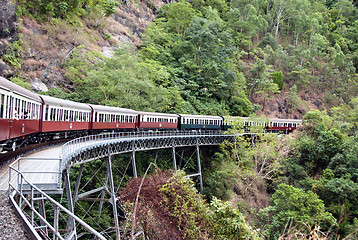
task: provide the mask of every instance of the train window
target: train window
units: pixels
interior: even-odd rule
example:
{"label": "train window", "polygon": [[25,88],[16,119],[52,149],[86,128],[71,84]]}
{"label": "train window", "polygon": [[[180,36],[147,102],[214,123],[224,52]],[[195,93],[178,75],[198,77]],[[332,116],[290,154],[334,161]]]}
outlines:
{"label": "train window", "polygon": [[4,106],[4,94],[1,94],[0,97],[0,118],[3,118]]}
{"label": "train window", "polygon": [[5,114],[5,118],[9,118],[10,109],[11,107],[10,102],[10,98],[12,97],[8,96],[7,97],[6,103],[7,109]]}
{"label": "train window", "polygon": [[35,119],[35,106],[34,105],[36,104],[32,103],[29,103],[30,111],[29,118],[33,119],[34,117]]}
{"label": "train window", "polygon": [[50,110],[53,111],[53,115],[51,120],[54,121],[58,120],[57,119],[57,109],[53,108],[55,109]]}
{"label": "train window", "polygon": [[53,110],[55,111],[54,119],[52,120],[56,121],[59,121],[60,119],[60,109],[55,108],[57,109]]}
{"label": "train window", "polygon": [[54,117],[54,112],[53,114],[54,110],[53,108],[49,108],[50,114],[49,119],[48,120],[52,121]]}

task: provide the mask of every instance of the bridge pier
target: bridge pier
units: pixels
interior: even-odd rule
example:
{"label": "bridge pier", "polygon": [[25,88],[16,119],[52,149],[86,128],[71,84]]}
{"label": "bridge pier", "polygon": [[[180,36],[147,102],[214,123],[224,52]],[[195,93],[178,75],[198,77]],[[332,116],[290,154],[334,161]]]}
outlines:
{"label": "bridge pier", "polygon": [[199,145],[196,145],[196,152],[197,158],[198,170],[200,185],[200,191],[203,192],[203,182],[202,178],[201,163],[200,158]]}
{"label": "bridge pier", "polygon": [[[109,175],[108,177],[110,185],[110,196],[111,194],[110,203],[112,204],[113,208],[113,212],[115,225],[116,233],[116,239],[119,240],[120,238],[119,223],[118,219],[117,204],[116,204],[118,199],[116,198],[116,194],[114,188],[114,184],[112,170],[112,155],[110,154],[107,159],[107,163],[108,171],[107,171]],[[134,151],[131,153],[134,154]]]}
{"label": "bridge pier", "polygon": [[[64,176],[66,188],[66,192],[68,205],[68,210],[72,213],[74,214],[74,204],[71,192],[70,179],[69,175],[70,173],[70,168],[66,168],[64,172]],[[66,239],[77,239],[76,228],[75,221],[73,217],[69,216],[68,218],[67,231],[68,235],[67,235]]]}
{"label": "bridge pier", "polygon": [[74,203],[78,201],[78,194],[80,182],[82,177],[82,173],[84,164],[81,164],[80,167],[76,182],[76,184],[73,197],[73,201]]}
{"label": "bridge pier", "polygon": [[175,147],[173,145],[172,150],[173,161],[174,167],[174,172],[178,171],[177,170],[177,166],[176,157]]}
{"label": "bridge pier", "polygon": [[132,161],[133,173],[134,178],[137,178],[136,162],[135,159],[135,151],[132,151],[131,156]]}

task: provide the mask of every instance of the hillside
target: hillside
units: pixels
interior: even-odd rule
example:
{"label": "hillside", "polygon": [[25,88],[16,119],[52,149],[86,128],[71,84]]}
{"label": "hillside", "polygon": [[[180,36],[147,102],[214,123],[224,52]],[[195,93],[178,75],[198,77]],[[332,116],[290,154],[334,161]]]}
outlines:
{"label": "hillside", "polygon": [[[157,1],[121,2],[110,1],[80,2],[73,8],[65,2],[48,1],[41,3],[39,9],[19,1],[2,0],[7,7],[2,9],[0,50],[2,57],[0,64],[0,74],[20,83],[24,81],[31,84],[31,88],[37,91],[46,91],[52,88],[60,88],[68,94],[84,85],[86,73],[73,77],[72,71],[84,71],[70,64],[74,52],[101,54],[100,61],[114,56],[115,49],[120,49],[129,44],[135,48],[139,54],[138,62],[151,63],[153,69],[147,70],[154,85],[165,89],[170,107],[163,111],[226,115],[249,115],[253,113],[269,117],[290,118],[301,118],[310,109],[328,110],[343,103],[348,103],[358,92],[357,84],[358,50],[357,9],[354,2],[346,1],[319,2],[304,0],[278,1],[256,1],[252,3],[239,0],[229,3],[218,1],[204,3],[199,1],[188,4],[178,3],[169,8],[160,8],[168,2]],[[62,97],[84,101],[91,99],[90,95],[83,99],[60,93]],[[114,99],[106,99],[108,104],[131,107],[127,104],[113,103]],[[157,16],[156,22],[145,32],[147,28]],[[92,65],[97,63],[86,61],[80,68],[87,64]],[[143,107],[143,110],[160,110],[153,108]],[[85,71],[98,68],[87,66]],[[97,99],[97,104],[104,100]]]}
{"label": "hillside", "polygon": [[[62,64],[68,59],[77,47],[83,45],[86,51],[98,51],[107,57],[113,56],[113,50],[123,44],[130,44],[136,47],[140,46],[142,34],[154,18],[153,10],[161,7],[165,3],[160,1],[151,1],[150,5],[145,2],[127,2],[115,8],[115,12],[109,16],[102,16],[101,13],[92,12],[80,18],[72,16],[68,19],[54,18],[43,19],[39,20],[30,14],[19,14],[19,10],[15,11],[15,7],[19,2],[11,2],[7,0],[2,0],[5,6],[0,13],[1,17],[1,32],[0,49],[2,57],[0,61],[0,74],[8,78],[13,77],[18,77],[30,83],[32,87],[35,91],[44,91],[61,86],[66,88],[73,84],[66,81],[65,72]],[[4,55],[11,55],[5,58]]]}

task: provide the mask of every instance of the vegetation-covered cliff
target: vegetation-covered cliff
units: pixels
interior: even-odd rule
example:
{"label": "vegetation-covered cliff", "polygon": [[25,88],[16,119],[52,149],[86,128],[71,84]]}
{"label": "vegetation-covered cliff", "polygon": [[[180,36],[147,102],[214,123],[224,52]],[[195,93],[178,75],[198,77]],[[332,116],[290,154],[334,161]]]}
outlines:
{"label": "vegetation-covered cliff", "polygon": [[[285,1],[277,0],[269,1],[265,0],[251,1],[238,0],[227,2],[221,0],[213,1],[174,2],[168,5],[160,1],[118,2],[110,0],[90,1],[15,1],[11,3],[4,0],[6,6],[1,14],[3,18],[1,47],[2,57],[1,67],[2,75],[30,83],[39,92],[58,86],[71,95],[73,90],[86,92],[86,88],[93,85],[90,75],[96,75],[103,87],[96,97],[86,94],[81,100],[72,95],[66,97],[78,100],[132,107],[125,99],[116,99],[117,94],[111,94],[110,86],[120,84],[152,96],[149,88],[162,91],[167,100],[168,108],[139,106],[139,110],[150,110],[225,115],[248,115],[255,112],[269,117],[300,118],[310,109],[327,109],[349,101],[357,95],[358,39],[356,3],[351,1],[319,1],[299,0]],[[117,59],[130,66],[120,69],[111,69],[111,74],[125,76],[123,80],[112,80],[100,73],[111,65],[107,62]],[[131,82],[125,71],[133,73],[136,80],[144,75],[149,85]],[[128,70],[135,67],[130,64],[139,64],[137,71]],[[135,47],[130,50],[124,48],[125,43]]]}
{"label": "vegetation-covered cliff", "polygon": [[[307,239],[311,237],[334,239],[356,239],[357,235],[358,154],[357,150],[358,90],[358,2],[346,0],[238,0],[178,1],[172,2],[95,0],[43,0],[6,2],[0,12],[1,52],[0,70],[2,75],[20,84],[54,96],[85,102],[151,111],[200,114],[246,116],[254,114],[283,118],[304,118],[304,126],[291,136],[264,135],[250,142],[240,138],[236,143],[224,145],[215,154],[206,154],[204,179],[206,198],[212,203],[210,208],[187,182],[178,185],[167,173],[159,177],[158,189],[142,198],[141,228],[147,228],[146,236],[157,236],[161,226],[171,226],[174,236],[190,238],[244,239],[249,235],[253,238],[282,239]],[[180,213],[176,212],[178,206],[168,204],[164,212],[152,206],[159,201],[169,202],[184,192],[189,201],[203,204]],[[229,200],[237,209],[233,209],[213,197]],[[167,186],[175,186],[177,196],[165,191]],[[247,221],[243,220],[241,213],[247,215]],[[139,183],[134,181],[130,186],[135,187]],[[157,198],[145,198],[151,195],[156,194]],[[134,201],[128,194],[128,201]],[[167,217],[159,221],[163,214]]]}

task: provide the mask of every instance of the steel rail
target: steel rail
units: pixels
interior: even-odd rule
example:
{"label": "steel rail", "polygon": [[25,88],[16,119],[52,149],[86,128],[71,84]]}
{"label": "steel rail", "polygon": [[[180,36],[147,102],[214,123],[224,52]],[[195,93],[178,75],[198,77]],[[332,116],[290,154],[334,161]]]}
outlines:
{"label": "steel rail", "polygon": [[[32,217],[31,222],[33,223],[34,219],[33,218],[33,212],[53,231],[55,235],[61,239],[64,239],[56,229],[44,218],[43,218],[39,212],[34,209],[33,205],[34,197],[31,198],[31,204],[22,191],[22,186],[24,182],[30,186],[31,190],[31,195],[33,195],[35,190],[37,194],[41,194],[43,198],[44,198],[48,201],[53,204],[56,208],[61,210],[67,214],[82,226],[99,239],[105,240],[106,238],[104,237],[98,232],[66,208],[64,207],[40,189],[27,180],[23,174],[12,166],[17,163],[16,161],[9,166],[10,170],[15,172],[16,174],[20,176],[20,184],[19,189],[12,184],[12,179],[9,178],[9,197],[15,208],[21,211],[22,207],[21,203],[23,200],[30,209]],[[18,195],[20,204],[15,201],[15,195]],[[36,231],[32,224],[29,228]]]}

